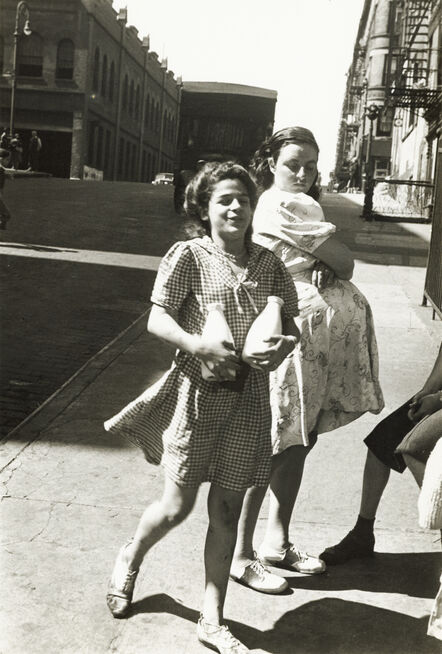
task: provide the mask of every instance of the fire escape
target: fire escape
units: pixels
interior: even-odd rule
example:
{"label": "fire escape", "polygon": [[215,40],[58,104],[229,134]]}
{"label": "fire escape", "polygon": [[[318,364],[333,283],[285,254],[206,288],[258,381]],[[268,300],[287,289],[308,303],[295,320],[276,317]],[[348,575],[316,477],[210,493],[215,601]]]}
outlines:
{"label": "fire escape", "polygon": [[388,102],[389,106],[408,108],[412,110],[420,108],[428,110],[438,103],[438,96],[437,81],[435,77],[436,70],[431,68],[432,55],[428,39],[428,24],[432,9],[437,3],[432,0],[392,0],[396,16],[401,22],[393,20],[392,31],[392,45],[388,64],[389,94]]}
{"label": "fire escape", "polygon": [[[428,24],[430,15],[433,8],[437,3],[432,0],[392,0],[396,16],[403,23],[398,25],[398,20],[392,26],[392,45],[388,65],[389,89],[390,93],[388,104],[394,107],[403,107],[411,109],[421,108],[427,110],[437,102],[438,94],[437,83],[434,79],[434,74],[438,71],[431,68],[431,53],[428,40]],[[400,43],[395,46],[395,41]]]}

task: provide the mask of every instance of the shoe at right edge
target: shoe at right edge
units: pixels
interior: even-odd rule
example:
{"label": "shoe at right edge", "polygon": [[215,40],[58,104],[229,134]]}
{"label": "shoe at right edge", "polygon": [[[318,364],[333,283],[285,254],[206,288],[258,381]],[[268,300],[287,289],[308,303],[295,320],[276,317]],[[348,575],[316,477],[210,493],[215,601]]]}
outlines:
{"label": "shoe at right edge", "polygon": [[335,565],[345,563],[352,559],[370,557],[374,555],[374,546],[375,542],[374,535],[363,536],[356,534],[354,530],[351,530],[337,545],[326,548],[319,557],[328,565]]}

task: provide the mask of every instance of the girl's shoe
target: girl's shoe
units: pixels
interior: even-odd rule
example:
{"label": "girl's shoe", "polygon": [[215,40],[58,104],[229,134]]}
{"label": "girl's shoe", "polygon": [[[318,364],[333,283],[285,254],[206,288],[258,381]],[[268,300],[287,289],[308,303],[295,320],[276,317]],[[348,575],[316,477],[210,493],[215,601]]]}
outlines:
{"label": "girl's shoe", "polygon": [[249,654],[250,650],[242,644],[239,640],[234,637],[226,625],[213,625],[205,621],[203,615],[200,616],[197,626],[197,636],[199,641],[207,647],[222,654]]}
{"label": "girl's shoe", "polygon": [[287,581],[283,578],[270,572],[262,563],[256,555],[255,559],[245,566],[240,566],[233,564],[230,571],[230,577],[235,581],[257,591],[270,594],[278,594],[284,592],[288,587]]}
{"label": "girl's shoe", "polygon": [[317,557],[315,557],[297,549],[295,545],[291,544],[287,549],[281,551],[273,550],[263,545],[258,549],[258,555],[260,559],[264,564],[283,568],[305,574],[319,574],[324,572],[326,568],[324,561]]}
{"label": "girl's shoe", "polygon": [[115,563],[106,598],[108,607],[112,614],[116,618],[122,618],[126,616],[129,611],[132,599],[134,587],[138,570],[131,570],[124,560],[123,554],[128,544],[127,542],[120,550]]}

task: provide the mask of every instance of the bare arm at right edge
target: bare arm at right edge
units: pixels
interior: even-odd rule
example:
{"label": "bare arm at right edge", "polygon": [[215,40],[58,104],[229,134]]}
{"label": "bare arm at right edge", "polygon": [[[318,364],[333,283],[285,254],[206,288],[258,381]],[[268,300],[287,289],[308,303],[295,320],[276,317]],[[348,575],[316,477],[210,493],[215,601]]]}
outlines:
{"label": "bare arm at right edge", "polygon": [[336,236],[332,235],[312,252],[312,255],[324,263],[333,270],[338,278],[348,280],[352,278],[354,267],[354,259],[352,254],[348,247],[341,242]]}

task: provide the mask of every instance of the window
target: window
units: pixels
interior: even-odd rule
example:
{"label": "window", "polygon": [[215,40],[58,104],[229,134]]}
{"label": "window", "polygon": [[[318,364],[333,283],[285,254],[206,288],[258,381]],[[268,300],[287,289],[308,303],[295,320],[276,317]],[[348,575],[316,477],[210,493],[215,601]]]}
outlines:
{"label": "window", "polygon": [[99,88],[99,78],[100,56],[100,51],[98,47],[95,49],[94,58],[93,78],[92,85],[92,89],[94,92],[98,92]]}
{"label": "window", "polygon": [[132,79],[130,85],[129,99],[129,103],[128,112],[131,117],[133,115],[134,107],[134,82]]}
{"label": "window", "polygon": [[112,104],[114,98],[115,78],[115,65],[113,61],[112,62],[110,67],[109,82],[109,86],[108,90],[109,94],[109,100]]}
{"label": "window", "polygon": [[128,100],[128,78],[127,73],[124,78],[123,84],[122,99],[122,108],[125,110],[127,108]]}
{"label": "window", "polygon": [[393,120],[393,115],[394,111],[392,107],[388,107],[387,109],[382,110],[377,121],[377,136],[390,136],[392,128]]}
{"label": "window", "polygon": [[137,119],[139,118],[140,102],[140,87],[138,84],[136,88],[135,99],[135,118]]}
{"label": "window", "polygon": [[390,160],[387,158],[376,158],[374,161],[374,176],[383,178],[389,175],[390,167]]}
{"label": "window", "polygon": [[146,127],[147,127],[149,123],[150,107],[150,97],[148,94],[146,97],[145,104],[145,108],[144,123]]}
{"label": "window", "polygon": [[42,77],[43,67],[43,40],[37,33],[33,32],[30,36],[23,36],[19,41],[18,64],[18,75],[33,77]]}
{"label": "window", "polygon": [[3,39],[0,35],[0,72],[1,74],[3,70],[4,52],[4,44]]}
{"label": "window", "polygon": [[101,94],[104,99],[106,96],[107,91],[108,73],[107,74],[108,68],[108,62],[107,57],[108,56],[104,55],[102,65],[101,91]]}
{"label": "window", "polygon": [[74,61],[74,43],[69,39],[64,39],[59,42],[57,51],[56,79],[73,79]]}

